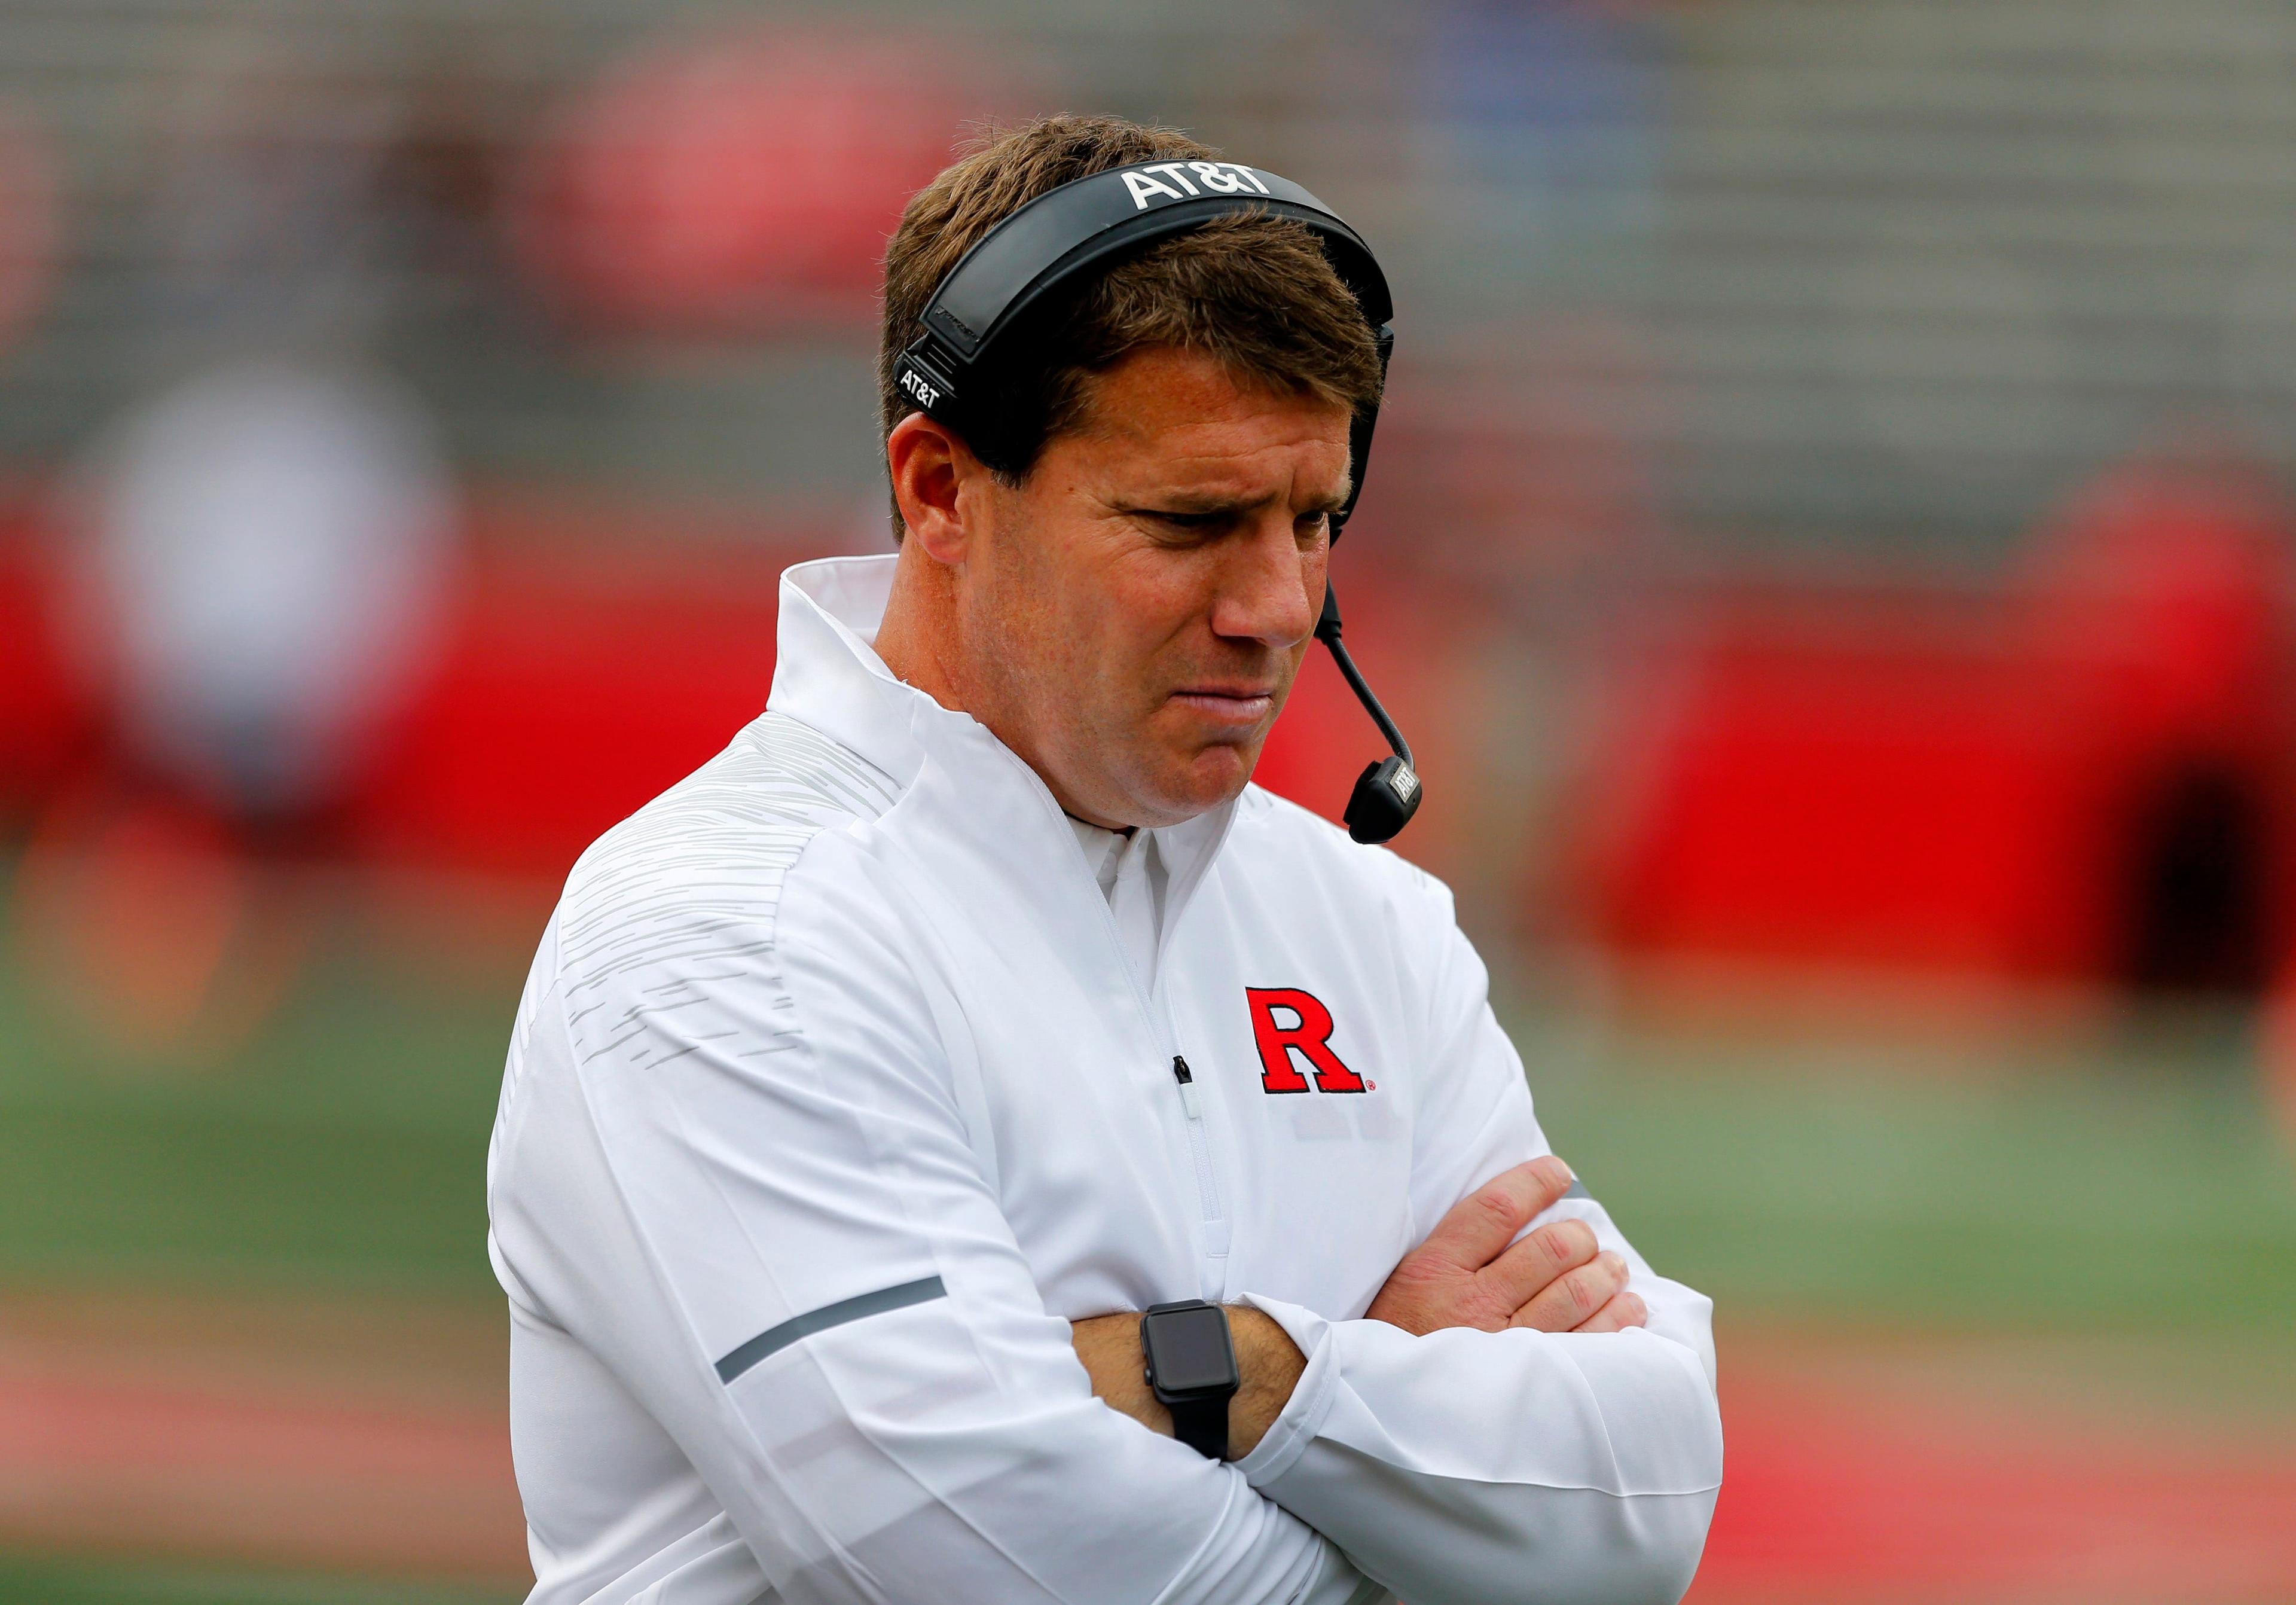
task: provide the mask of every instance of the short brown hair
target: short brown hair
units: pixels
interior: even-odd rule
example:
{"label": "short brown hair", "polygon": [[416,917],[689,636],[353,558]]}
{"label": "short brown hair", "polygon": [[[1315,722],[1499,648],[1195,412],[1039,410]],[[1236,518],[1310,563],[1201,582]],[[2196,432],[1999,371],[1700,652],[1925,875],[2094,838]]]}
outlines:
{"label": "short brown hair", "polygon": [[[1090,380],[1139,348],[1169,345],[1216,356],[1239,381],[1341,403],[1357,413],[1377,404],[1382,378],[1371,329],[1311,232],[1292,219],[1250,213],[1231,215],[1154,245],[1037,312],[975,398],[975,417],[996,420],[969,433],[967,444],[1002,479],[1023,479],[1049,439],[1083,422]],[[958,160],[911,199],[886,251],[879,378],[882,434],[917,407],[895,385],[895,366],[934,290],[966,251],[996,225],[1029,201],[1062,184],[1111,168],[1150,160],[1215,160],[1221,153],[1182,133],[1108,117],[1058,115],[980,135]],[[893,532],[904,533],[897,506]]]}

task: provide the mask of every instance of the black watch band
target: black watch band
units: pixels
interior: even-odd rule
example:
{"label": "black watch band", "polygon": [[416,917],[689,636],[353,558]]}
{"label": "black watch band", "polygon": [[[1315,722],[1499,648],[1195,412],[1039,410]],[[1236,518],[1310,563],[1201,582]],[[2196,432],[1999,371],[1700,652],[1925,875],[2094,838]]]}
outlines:
{"label": "black watch band", "polygon": [[1216,1397],[1199,1397],[1167,1403],[1177,1440],[1213,1461],[1225,1460],[1228,1438],[1228,1395]]}
{"label": "black watch band", "polygon": [[1225,1309],[1199,1299],[1152,1306],[1143,1317],[1140,1331],[1147,1378],[1155,1398],[1170,1413],[1177,1438],[1212,1460],[1225,1459],[1227,1445],[1227,1406],[1241,1383]]}

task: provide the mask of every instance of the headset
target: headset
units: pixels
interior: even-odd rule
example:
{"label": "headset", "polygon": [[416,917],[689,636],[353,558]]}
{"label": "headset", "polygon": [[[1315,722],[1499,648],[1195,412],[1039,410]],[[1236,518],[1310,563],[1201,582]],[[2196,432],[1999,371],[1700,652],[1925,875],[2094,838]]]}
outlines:
{"label": "headset", "polygon": [[[1293,218],[1312,231],[1374,331],[1383,381],[1393,344],[1391,297],[1383,274],[1362,237],[1306,189],[1272,173],[1230,161],[1191,160],[1135,164],[1109,169],[1058,186],[1016,209],[972,246],[938,286],[920,317],[920,332],[897,361],[896,386],[921,411],[972,440],[988,438],[991,421],[969,414],[968,401],[986,390],[998,344],[1049,298],[1132,253],[1226,215],[1247,212]],[[1370,689],[1344,644],[1336,595],[1328,585],[1316,634],[1393,751],[1358,777],[1343,816],[1350,836],[1358,842],[1382,843],[1393,839],[1414,815],[1423,793],[1409,746]],[[1350,430],[1351,486],[1347,503],[1331,515],[1330,538],[1336,544],[1360,494],[1378,411],[1376,402],[1355,417]]]}

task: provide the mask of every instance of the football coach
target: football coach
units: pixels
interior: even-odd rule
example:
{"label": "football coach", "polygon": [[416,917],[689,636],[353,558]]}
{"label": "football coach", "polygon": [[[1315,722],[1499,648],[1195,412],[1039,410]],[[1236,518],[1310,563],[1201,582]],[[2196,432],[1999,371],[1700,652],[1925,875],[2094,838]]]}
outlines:
{"label": "football coach", "polygon": [[[898,553],[798,565],[782,579],[777,666],[767,707],[719,756],[604,836],[577,864],[541,944],[515,1027],[488,1168],[491,1257],[510,1303],[512,1445],[542,1603],[1146,1605],[1674,1601],[1695,1571],[1722,1472],[1708,1300],[1653,1273],[1548,1147],[1444,887],[1249,782],[1318,625],[1334,528],[1349,507],[1384,368],[1361,266],[1307,192],[1167,130],[1062,116],[996,137],[914,197],[887,251],[881,390]],[[1123,219],[1202,194],[1224,199],[1128,250],[1058,250],[1079,205]],[[1065,263],[988,330],[958,266],[1051,252]]]}

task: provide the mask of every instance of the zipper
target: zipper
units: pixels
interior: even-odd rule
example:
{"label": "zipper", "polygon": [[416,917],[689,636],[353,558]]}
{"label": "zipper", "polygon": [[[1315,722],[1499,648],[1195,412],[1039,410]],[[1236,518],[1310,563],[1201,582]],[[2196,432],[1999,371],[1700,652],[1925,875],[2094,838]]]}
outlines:
{"label": "zipper", "polygon": [[1175,1055],[1171,1061],[1176,1080],[1179,1086],[1184,1108],[1191,1120],[1201,1121],[1203,1117],[1200,1092],[1193,1081],[1192,1072],[1184,1056]]}
{"label": "zipper", "polygon": [[1227,1224],[1222,1209],[1212,1163],[1201,1091],[1184,1056],[1175,1053],[1170,1060],[1187,1121],[1188,1134],[1206,1231],[1208,1251],[1216,1257],[1225,1257],[1228,1248]]}
{"label": "zipper", "polygon": [[[1185,1118],[1192,1159],[1195,1169],[1205,1251],[1208,1257],[1225,1261],[1230,1248],[1230,1225],[1225,1216],[1213,1166],[1201,1091],[1184,1057],[1178,1052],[1168,1016],[1160,1019],[1124,946],[1112,913],[1095,885],[1092,900],[1100,906],[1102,921],[1144,1022],[1168,1055]],[[1065,817],[1047,791],[1044,800],[1054,808],[1056,820],[1065,830]]]}
{"label": "zipper", "polygon": [[1103,913],[1118,951],[1119,962],[1128,980],[1144,1020],[1168,1056],[1185,1118],[1190,1151],[1196,1178],[1205,1252],[1209,1257],[1224,1260],[1229,1252],[1230,1236],[1214,1169],[1201,1093],[1184,1056],[1179,1053],[1168,1017],[1160,1017],[1123,949],[1112,914],[1103,903]]}

